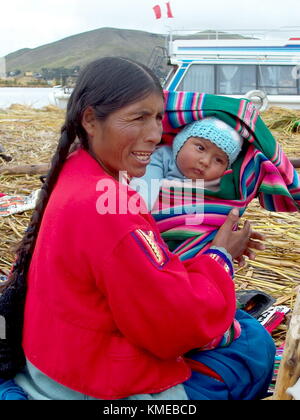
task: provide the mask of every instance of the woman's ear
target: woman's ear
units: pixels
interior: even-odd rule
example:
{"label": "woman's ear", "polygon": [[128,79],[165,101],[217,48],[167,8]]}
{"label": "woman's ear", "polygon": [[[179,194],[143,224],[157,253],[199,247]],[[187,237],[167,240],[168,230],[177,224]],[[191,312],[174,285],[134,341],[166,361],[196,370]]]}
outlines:
{"label": "woman's ear", "polygon": [[88,106],[85,110],[82,117],[82,125],[85,130],[89,136],[93,136],[95,131],[96,120],[95,113],[92,107]]}

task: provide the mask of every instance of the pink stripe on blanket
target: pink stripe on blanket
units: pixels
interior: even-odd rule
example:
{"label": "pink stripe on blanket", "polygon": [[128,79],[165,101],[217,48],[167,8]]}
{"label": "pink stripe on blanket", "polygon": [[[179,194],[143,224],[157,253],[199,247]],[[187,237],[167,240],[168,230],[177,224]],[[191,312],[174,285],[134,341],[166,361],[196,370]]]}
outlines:
{"label": "pink stripe on blanket", "polygon": [[[187,215],[182,215],[178,216],[174,216],[163,220],[157,221],[157,224],[161,232],[176,228],[179,226],[183,226],[187,227],[190,226],[186,224],[186,221]],[[224,222],[227,216],[228,215],[216,214],[212,214],[210,215],[204,214],[204,218],[202,224],[197,226],[205,226],[207,230],[208,226],[210,226],[214,228],[215,229],[221,226]]]}
{"label": "pink stripe on blanket", "polygon": [[[182,104],[184,100],[184,92],[179,92],[178,99],[178,109],[182,109]],[[186,123],[185,119],[184,118],[184,112],[179,112],[178,115],[178,120],[181,125],[185,125]]]}
{"label": "pink stripe on blanket", "polygon": [[194,95],[193,100],[192,107],[193,113],[192,111],[193,119],[196,120],[200,120],[204,118],[204,114],[202,108],[205,95],[206,94],[196,94],[198,95]]}

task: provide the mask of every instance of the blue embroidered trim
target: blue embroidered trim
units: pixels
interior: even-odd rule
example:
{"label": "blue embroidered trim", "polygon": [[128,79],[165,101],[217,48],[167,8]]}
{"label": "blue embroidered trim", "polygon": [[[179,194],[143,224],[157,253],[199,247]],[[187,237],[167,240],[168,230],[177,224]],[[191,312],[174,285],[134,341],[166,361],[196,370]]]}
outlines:
{"label": "blue embroidered trim", "polygon": [[222,261],[222,264],[221,261],[219,259],[215,258],[212,259],[214,259],[220,263],[220,265],[223,265],[226,271],[229,272],[232,278],[234,277],[234,270],[232,262],[227,256],[226,254],[219,249],[214,248],[210,248],[203,253],[203,255],[215,255],[219,257]]}

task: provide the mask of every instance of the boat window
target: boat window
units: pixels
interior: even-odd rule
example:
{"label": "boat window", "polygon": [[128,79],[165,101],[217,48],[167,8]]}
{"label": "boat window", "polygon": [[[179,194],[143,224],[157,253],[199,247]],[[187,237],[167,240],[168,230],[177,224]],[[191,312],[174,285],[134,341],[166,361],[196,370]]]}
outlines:
{"label": "boat window", "polygon": [[293,66],[280,66],[262,65],[258,67],[258,88],[264,91],[268,94],[273,95],[289,95],[298,94],[297,84],[297,80],[292,77]]}
{"label": "boat window", "polygon": [[196,91],[210,94],[231,95],[242,95],[252,90],[259,89],[270,95],[295,95],[300,94],[300,86],[297,78],[293,77],[293,72],[294,66],[286,65],[271,65],[215,64],[192,64],[186,71],[176,90],[183,91]]}
{"label": "boat window", "polygon": [[202,92],[210,94],[215,94],[214,81],[215,77],[214,76],[214,65],[209,65],[195,64],[190,66],[185,74],[183,79],[180,83],[176,90],[183,91],[195,91]]}
{"label": "boat window", "polygon": [[217,65],[217,93],[226,95],[245,94],[251,90],[256,89],[256,70],[255,65]]}

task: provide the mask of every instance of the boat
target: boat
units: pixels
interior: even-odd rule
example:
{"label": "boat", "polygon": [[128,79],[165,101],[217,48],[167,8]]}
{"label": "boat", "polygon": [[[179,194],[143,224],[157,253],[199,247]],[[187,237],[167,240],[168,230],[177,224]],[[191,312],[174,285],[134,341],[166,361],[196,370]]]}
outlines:
{"label": "boat", "polygon": [[[237,37],[236,33],[247,32],[256,32],[247,30],[243,31],[237,30],[224,30],[215,32],[212,40],[212,31],[208,32],[208,39],[196,39],[195,33],[189,40],[187,36],[175,39],[174,34],[170,33],[168,39],[168,56],[171,69],[164,83],[164,89],[174,91],[194,91],[240,98],[246,97],[254,102],[261,112],[271,106],[277,106],[295,109],[300,109],[300,37],[293,37],[287,36],[285,31],[273,31],[266,32],[261,35],[243,36]],[[205,34],[201,31],[201,37]]]}
{"label": "boat", "polygon": [[[155,71],[162,66],[162,62],[167,58],[171,69],[162,81],[164,89],[172,91],[195,91],[238,98],[249,98],[262,112],[272,106],[276,106],[300,110],[300,37],[287,35],[292,30],[241,30],[227,29],[204,32],[188,31],[193,33],[190,37],[177,35],[170,31],[167,41],[167,53],[164,48],[160,47],[158,53],[152,55],[148,65]],[[56,106],[65,109],[73,88],[59,85],[53,87],[52,96]]]}
{"label": "boat", "polygon": [[52,90],[50,94],[50,101],[54,103],[55,105],[56,106],[62,109],[66,109],[67,108],[67,104],[73,90],[73,88],[67,86],[57,85],[52,88]]}

